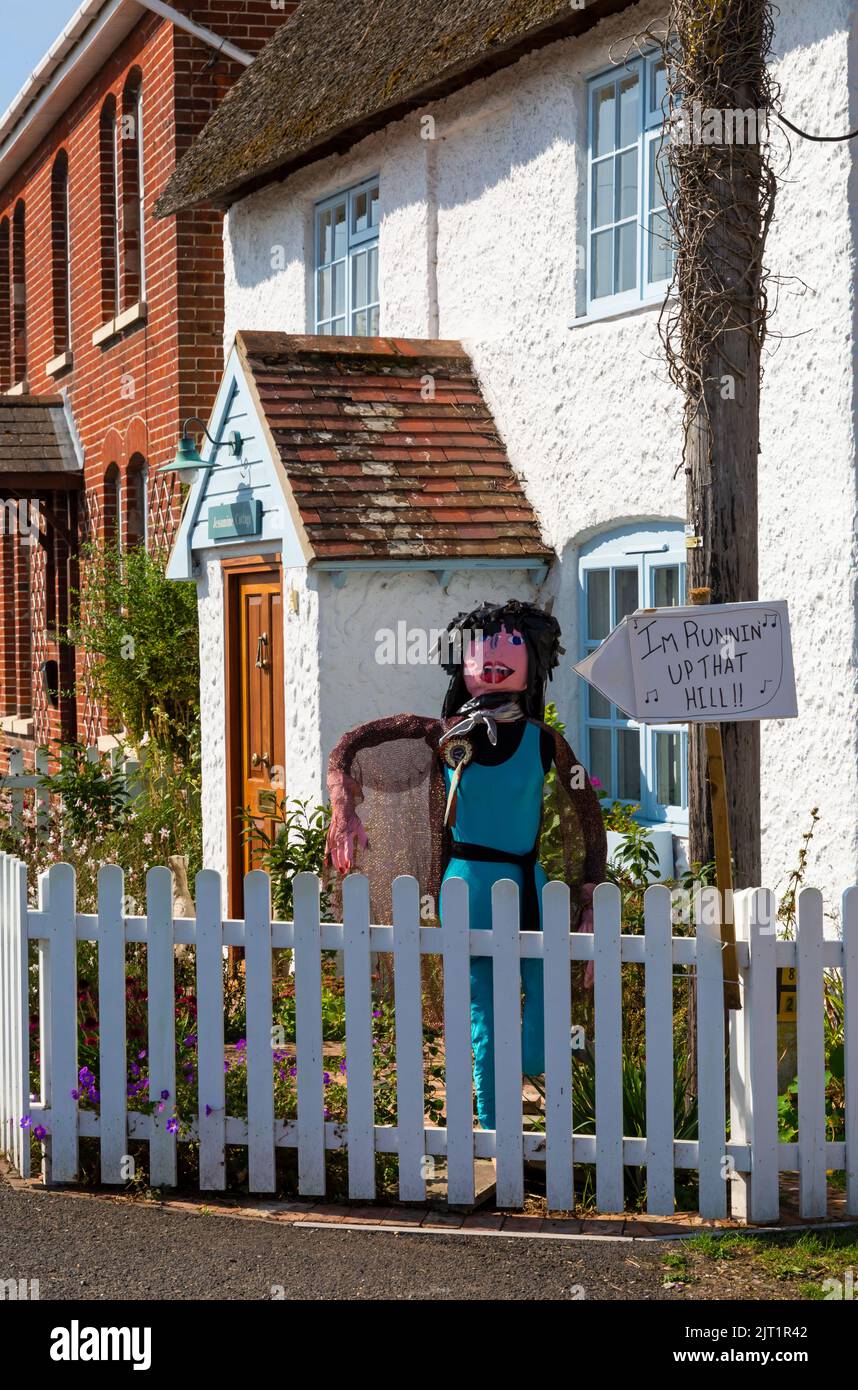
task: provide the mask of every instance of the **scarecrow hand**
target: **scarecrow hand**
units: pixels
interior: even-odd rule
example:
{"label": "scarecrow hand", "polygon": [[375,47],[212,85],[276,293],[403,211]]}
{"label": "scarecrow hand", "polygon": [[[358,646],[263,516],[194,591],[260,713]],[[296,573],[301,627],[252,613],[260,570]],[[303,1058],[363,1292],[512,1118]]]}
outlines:
{"label": "scarecrow hand", "polygon": [[[583,884],[581,891],[581,898],[582,910],[577,929],[579,931],[593,932],[594,928],[593,911],[593,895],[596,884]],[[585,988],[592,989],[594,981],[594,962],[589,960],[586,967],[584,981]]]}
{"label": "scarecrow hand", "polygon": [[327,853],[339,875],[346,875],[351,869],[354,862],[356,842],[363,851],[368,847],[368,838],[364,827],[356,813],[352,812],[347,818],[333,817],[327,839]]}
{"label": "scarecrow hand", "polygon": [[331,802],[331,821],[327,838],[327,855],[339,874],[344,875],[349,872],[354,862],[356,842],[363,850],[368,846],[367,834],[354,808],[362,795],[359,783],[339,771],[329,774],[328,783]]}

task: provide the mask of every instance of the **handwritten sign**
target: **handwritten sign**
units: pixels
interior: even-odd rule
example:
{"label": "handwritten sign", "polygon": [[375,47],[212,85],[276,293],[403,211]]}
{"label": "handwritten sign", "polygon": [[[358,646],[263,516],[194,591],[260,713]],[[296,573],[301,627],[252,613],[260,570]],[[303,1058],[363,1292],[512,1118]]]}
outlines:
{"label": "handwritten sign", "polygon": [[573,669],[632,718],[645,723],[718,722],[797,717],[797,706],[787,604],[783,600],[769,603],[727,604],[641,610],[626,617],[597,650]]}

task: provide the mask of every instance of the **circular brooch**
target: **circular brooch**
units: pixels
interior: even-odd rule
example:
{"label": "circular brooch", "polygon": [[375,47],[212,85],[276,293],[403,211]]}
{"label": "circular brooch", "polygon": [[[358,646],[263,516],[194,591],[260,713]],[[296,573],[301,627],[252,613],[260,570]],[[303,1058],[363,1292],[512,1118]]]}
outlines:
{"label": "circular brooch", "polygon": [[473,756],[473,748],[467,739],[461,737],[452,739],[444,746],[442,756],[448,767],[455,771],[463,769],[471,760]]}

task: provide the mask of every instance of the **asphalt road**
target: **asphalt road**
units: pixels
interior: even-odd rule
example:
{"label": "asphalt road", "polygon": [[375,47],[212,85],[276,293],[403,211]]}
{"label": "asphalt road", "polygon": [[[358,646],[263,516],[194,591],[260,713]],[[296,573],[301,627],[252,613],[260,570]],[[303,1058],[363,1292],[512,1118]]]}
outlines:
{"label": "asphalt road", "polygon": [[132,1205],[52,1193],[16,1192],[0,1179],[0,1280],[38,1279],[40,1300],[261,1300],[280,1299],[416,1300],[671,1299],[662,1286],[664,1245],[551,1241],[513,1237],[377,1233],[344,1228],[300,1229],[297,1225],[190,1214],[143,1203]]}

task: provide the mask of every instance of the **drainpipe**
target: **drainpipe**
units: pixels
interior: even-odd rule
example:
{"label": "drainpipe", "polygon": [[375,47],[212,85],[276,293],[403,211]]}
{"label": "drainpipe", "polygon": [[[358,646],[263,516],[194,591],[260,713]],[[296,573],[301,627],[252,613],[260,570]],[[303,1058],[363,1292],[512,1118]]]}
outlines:
{"label": "drainpipe", "polygon": [[185,31],[225,56],[248,67],[254,60],[252,56],[226,39],[220,37],[211,30],[196,23],[171,6],[159,0],[137,0],[138,4],[169,21],[176,27]]}

